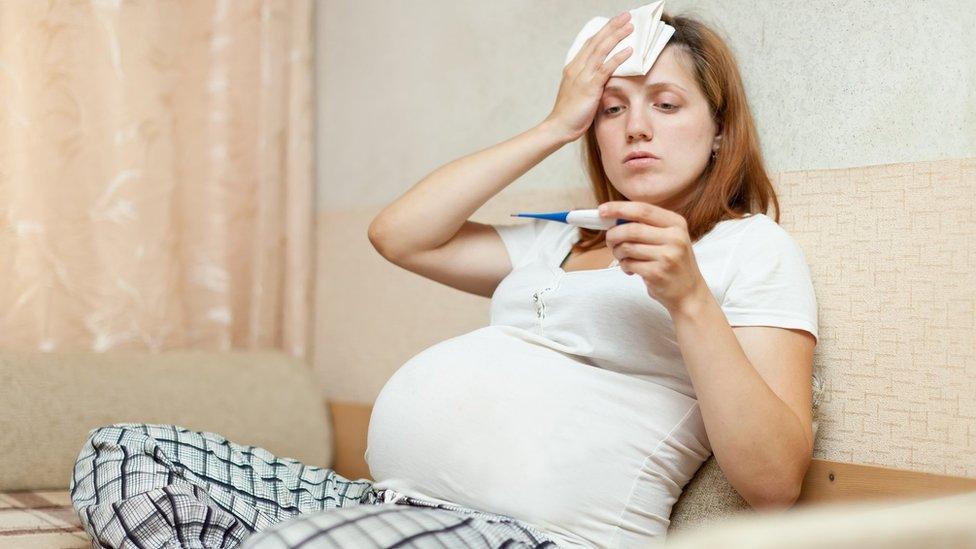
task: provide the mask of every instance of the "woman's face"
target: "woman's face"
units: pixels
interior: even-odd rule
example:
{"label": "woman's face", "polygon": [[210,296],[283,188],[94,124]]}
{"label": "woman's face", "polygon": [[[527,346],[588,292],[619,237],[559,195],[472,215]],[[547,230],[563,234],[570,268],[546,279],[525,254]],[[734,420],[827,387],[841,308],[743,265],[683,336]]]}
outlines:
{"label": "woman's face", "polygon": [[[605,172],[616,189],[630,200],[647,202],[672,210],[677,209],[690,194],[694,185],[708,164],[718,127],[711,116],[709,106],[694,77],[681,63],[686,54],[670,46],[664,48],[647,75],[609,78],[594,121],[595,133]],[[643,165],[623,162],[628,153],[638,150],[647,151],[659,157]]]}

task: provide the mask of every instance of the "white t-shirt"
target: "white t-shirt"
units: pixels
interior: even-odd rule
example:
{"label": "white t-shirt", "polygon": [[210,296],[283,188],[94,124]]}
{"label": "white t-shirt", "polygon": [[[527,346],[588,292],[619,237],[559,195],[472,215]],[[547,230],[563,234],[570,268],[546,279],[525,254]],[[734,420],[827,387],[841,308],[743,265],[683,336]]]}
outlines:
{"label": "white t-shirt", "polygon": [[[640,275],[627,275],[616,265],[602,269],[566,272],[559,266],[579,237],[578,228],[557,222],[535,220],[517,225],[495,225],[515,266],[492,295],[490,325],[447,340],[423,350],[398,369],[383,388],[373,407],[365,456],[377,489],[391,489],[408,495],[512,516],[550,534],[561,547],[642,547],[666,535],[671,509],[684,486],[711,453],[696,397],[676,340],[669,312],[648,294]],[[804,329],[817,337],[817,307],[810,274],[802,251],[784,229],[762,213],[742,219],[722,221],[693,246],[700,272],[732,326],[760,325]]]}

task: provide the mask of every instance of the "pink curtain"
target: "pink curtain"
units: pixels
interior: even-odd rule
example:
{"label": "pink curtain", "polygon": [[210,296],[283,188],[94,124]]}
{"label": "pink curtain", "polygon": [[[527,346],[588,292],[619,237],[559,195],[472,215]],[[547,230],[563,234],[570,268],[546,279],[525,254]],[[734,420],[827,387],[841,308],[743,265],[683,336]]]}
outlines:
{"label": "pink curtain", "polygon": [[305,357],[310,323],[313,203],[312,0],[119,1],[115,0],[35,1],[0,2],[0,326],[0,347],[51,350],[73,349],[281,348],[296,356]]}

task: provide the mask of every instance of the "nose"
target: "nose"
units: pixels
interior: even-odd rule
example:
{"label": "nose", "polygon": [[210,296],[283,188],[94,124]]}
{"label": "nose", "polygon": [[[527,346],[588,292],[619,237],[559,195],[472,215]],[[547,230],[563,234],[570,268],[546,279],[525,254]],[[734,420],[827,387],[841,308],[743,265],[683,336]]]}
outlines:
{"label": "nose", "polygon": [[638,139],[649,139],[652,133],[650,128],[650,124],[648,118],[642,109],[633,109],[629,114],[626,129],[628,142]]}

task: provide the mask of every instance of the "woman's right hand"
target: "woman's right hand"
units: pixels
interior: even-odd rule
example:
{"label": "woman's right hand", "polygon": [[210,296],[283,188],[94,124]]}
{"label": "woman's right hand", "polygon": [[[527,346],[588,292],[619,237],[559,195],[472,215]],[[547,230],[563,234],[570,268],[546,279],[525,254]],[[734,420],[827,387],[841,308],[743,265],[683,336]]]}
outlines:
{"label": "woman's right hand", "polygon": [[586,41],[572,61],[565,67],[553,110],[546,120],[571,142],[582,136],[592,123],[606,84],[613,72],[633,53],[631,48],[626,48],[607,60],[607,55],[621,40],[633,31],[633,25],[629,23],[630,13],[624,12],[608,21],[604,27]]}

